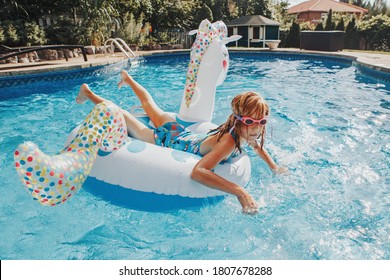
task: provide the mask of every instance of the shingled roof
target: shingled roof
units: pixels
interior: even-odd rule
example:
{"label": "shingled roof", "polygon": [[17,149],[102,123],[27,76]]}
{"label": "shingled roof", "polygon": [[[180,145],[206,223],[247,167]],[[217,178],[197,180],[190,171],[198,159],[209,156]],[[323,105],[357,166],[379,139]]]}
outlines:
{"label": "shingled roof", "polygon": [[233,20],[225,24],[228,26],[246,26],[253,25],[253,26],[266,25],[278,26],[282,25],[278,22],[265,17],[260,15],[246,15],[248,16],[243,16],[239,18]]}
{"label": "shingled roof", "polygon": [[364,14],[368,13],[368,10],[357,6],[341,2],[330,0],[311,0],[299,4],[292,7],[288,9],[288,14],[296,14],[304,12],[312,11],[319,12],[328,12],[331,8],[333,12],[337,12],[356,13]]}

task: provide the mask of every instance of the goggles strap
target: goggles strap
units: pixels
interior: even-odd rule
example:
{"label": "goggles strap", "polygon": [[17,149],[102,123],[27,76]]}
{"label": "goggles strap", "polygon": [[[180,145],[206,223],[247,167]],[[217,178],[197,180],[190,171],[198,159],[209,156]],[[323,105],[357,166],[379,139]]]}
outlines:
{"label": "goggles strap", "polygon": [[[235,124],[236,126],[237,119],[236,119],[233,125],[229,131],[229,134],[233,134],[232,133],[235,128]],[[235,116],[236,116],[236,115],[235,114]]]}
{"label": "goggles strap", "polygon": [[242,117],[238,115],[233,114],[234,116],[237,120],[241,120]]}

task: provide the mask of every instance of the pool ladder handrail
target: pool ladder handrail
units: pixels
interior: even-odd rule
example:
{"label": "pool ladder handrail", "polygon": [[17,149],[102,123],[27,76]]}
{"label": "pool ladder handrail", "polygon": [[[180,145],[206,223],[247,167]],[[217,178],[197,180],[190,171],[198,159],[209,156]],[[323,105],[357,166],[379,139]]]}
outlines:
{"label": "pool ladder handrail", "polygon": [[[137,58],[137,56],[124,41],[120,38],[111,38],[105,41],[104,48],[105,55],[107,52],[107,44],[111,42],[110,46],[112,50],[113,55],[114,53],[114,44],[118,47],[121,52],[125,54],[127,58],[131,59],[132,58]],[[132,57],[128,54],[130,53],[132,56]]]}

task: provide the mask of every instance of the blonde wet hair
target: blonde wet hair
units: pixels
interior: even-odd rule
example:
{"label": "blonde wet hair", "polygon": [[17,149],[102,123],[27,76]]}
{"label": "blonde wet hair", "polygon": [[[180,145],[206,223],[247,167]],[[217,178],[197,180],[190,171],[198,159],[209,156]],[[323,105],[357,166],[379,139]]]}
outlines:
{"label": "blonde wet hair", "polygon": [[[241,154],[241,145],[240,140],[241,126],[247,126],[240,121],[234,116],[249,116],[256,119],[260,119],[269,115],[269,107],[265,100],[262,96],[255,92],[250,91],[239,94],[233,98],[231,104],[232,110],[232,114],[228,118],[226,122],[210,132],[218,135],[217,142],[226,133],[230,133],[231,129],[234,132],[236,148],[237,148]],[[260,146],[262,150],[265,138],[266,130],[265,126],[263,126],[260,137]]]}

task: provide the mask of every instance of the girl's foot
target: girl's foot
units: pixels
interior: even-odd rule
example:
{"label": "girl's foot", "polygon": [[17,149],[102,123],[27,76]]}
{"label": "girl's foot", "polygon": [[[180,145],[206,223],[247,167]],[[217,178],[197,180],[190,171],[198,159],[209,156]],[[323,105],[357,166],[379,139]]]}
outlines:
{"label": "girl's foot", "polygon": [[86,102],[86,101],[90,99],[90,94],[92,93],[87,84],[82,84],[79,91],[77,98],[76,96],[76,101],[78,104],[82,104]]}
{"label": "girl's foot", "polygon": [[237,197],[242,207],[242,212],[245,214],[254,215],[258,213],[259,211],[259,206],[249,193],[247,193],[238,197]]}
{"label": "girl's foot", "polygon": [[129,85],[130,85],[130,81],[131,77],[127,72],[123,70],[121,73],[121,80],[118,84],[118,88],[119,90],[122,86]]}

